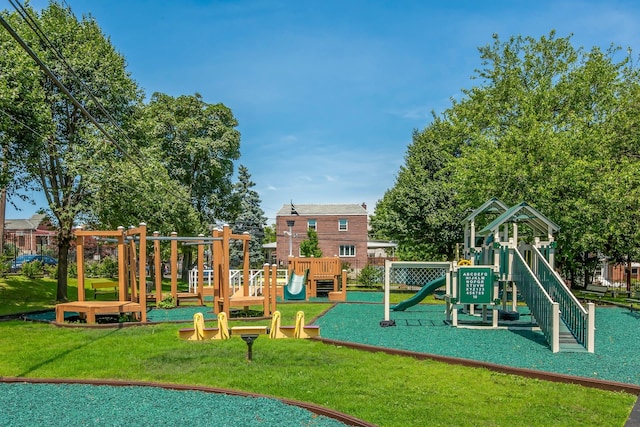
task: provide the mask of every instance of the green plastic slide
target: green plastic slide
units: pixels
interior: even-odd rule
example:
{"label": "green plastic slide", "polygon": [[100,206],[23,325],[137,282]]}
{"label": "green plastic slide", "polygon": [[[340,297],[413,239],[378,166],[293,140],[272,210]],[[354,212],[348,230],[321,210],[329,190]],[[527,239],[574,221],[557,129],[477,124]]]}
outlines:
{"label": "green plastic slide", "polygon": [[420,289],[415,295],[408,299],[401,302],[394,306],[390,307],[392,311],[402,311],[417,304],[429,295],[433,294],[437,289],[445,285],[446,281],[446,276],[442,276],[429,282]]}

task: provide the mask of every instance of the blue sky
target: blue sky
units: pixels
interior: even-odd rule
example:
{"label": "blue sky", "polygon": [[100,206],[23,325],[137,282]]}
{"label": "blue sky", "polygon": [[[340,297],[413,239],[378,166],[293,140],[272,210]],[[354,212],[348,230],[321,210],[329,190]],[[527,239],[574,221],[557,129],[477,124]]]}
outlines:
{"label": "blue sky", "polygon": [[[239,122],[242,155],[237,163],[248,167],[270,224],[283,204],[367,203],[369,214],[395,180],[414,130],[428,126],[432,111],[441,114],[462,91],[477,84],[471,78],[480,64],[477,48],[490,43],[494,32],[504,41],[516,34],[538,38],[554,29],[560,37],[571,35],[575,47],[619,45],[640,54],[640,6],[634,1],[539,0],[535,1],[319,0],[209,1],[109,0],[65,0],[77,15],[91,14],[114,45],[127,59],[129,72],[149,97],[155,91],[177,96],[199,92],[207,103],[222,103],[231,108]],[[43,205],[41,196],[36,206],[21,204],[22,212],[7,206],[7,218],[28,217]],[[30,1],[36,9],[48,3],[41,0]],[[3,0],[2,9],[13,9],[7,0]]]}

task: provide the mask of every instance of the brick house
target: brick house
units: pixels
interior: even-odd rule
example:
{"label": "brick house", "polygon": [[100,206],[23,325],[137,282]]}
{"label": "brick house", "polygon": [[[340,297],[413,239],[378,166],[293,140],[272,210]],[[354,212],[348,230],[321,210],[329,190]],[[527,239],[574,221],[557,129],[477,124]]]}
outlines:
{"label": "brick house", "polygon": [[339,256],[342,261],[347,263],[356,271],[364,267],[368,260],[368,217],[366,205],[352,204],[331,204],[321,205],[317,204],[297,205],[284,205],[276,214],[276,263],[281,266],[286,266],[290,255],[300,257],[300,242],[307,239],[307,231],[311,229],[315,230],[317,234],[319,247],[325,257]]}
{"label": "brick house", "polygon": [[12,244],[16,253],[13,255],[30,254],[35,254],[47,251],[55,247],[55,232],[52,228],[45,215],[39,214],[34,214],[30,219],[9,219],[5,220],[5,233],[4,240],[5,244]]}

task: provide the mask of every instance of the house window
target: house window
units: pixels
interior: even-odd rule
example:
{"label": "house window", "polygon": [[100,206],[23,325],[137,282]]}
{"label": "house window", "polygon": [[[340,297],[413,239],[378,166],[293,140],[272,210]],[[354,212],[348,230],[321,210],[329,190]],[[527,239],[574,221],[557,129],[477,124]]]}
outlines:
{"label": "house window", "polygon": [[344,257],[355,257],[355,245],[340,245],[339,252],[339,256]]}
{"label": "house window", "polygon": [[308,230],[312,230],[317,231],[317,224],[316,219],[308,219]]}
{"label": "house window", "polygon": [[348,229],[348,220],[346,219],[339,219],[339,228],[338,226],[339,231],[347,231]]}

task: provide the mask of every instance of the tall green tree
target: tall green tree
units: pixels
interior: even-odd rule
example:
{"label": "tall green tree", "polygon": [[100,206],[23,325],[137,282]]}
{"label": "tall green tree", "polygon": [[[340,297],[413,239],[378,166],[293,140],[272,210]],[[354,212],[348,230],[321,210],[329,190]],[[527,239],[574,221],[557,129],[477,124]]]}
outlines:
{"label": "tall green tree", "polygon": [[[479,49],[481,65],[475,73],[476,86],[463,90],[463,96],[421,132],[416,134],[394,186],[378,204],[372,223],[376,232],[404,243],[416,253],[402,256],[423,256],[448,255],[450,249],[433,245],[446,242],[447,238],[434,235],[433,230],[451,230],[455,238],[457,217],[448,207],[452,207],[464,215],[491,197],[497,197],[509,205],[527,201],[560,226],[558,260],[565,274],[571,278],[587,280],[602,253],[622,263],[639,255],[640,236],[637,231],[639,175],[638,134],[639,77],[630,55],[621,57],[619,48],[612,47],[604,51],[596,47],[588,51],[572,46],[570,37],[558,37],[552,32],[538,39],[514,35],[504,42],[495,34],[493,42]],[[448,201],[439,207],[433,200]],[[418,241],[420,235],[429,237],[426,241]]]}
{"label": "tall green tree", "polygon": [[[24,146],[33,160],[25,171],[38,185],[46,197],[52,223],[56,226],[59,262],[56,300],[67,300],[67,276],[68,254],[72,238],[72,229],[78,219],[88,212],[91,198],[85,181],[96,172],[96,159],[125,156],[131,147],[125,145],[124,151],[114,148],[110,140],[104,137],[79,108],[44,72],[34,73],[31,67],[20,71],[33,75],[34,83],[44,95],[42,106],[53,124],[47,132]],[[140,92],[126,70],[125,60],[113,47],[92,17],[83,17],[79,21],[70,9],[52,1],[39,15],[30,8],[29,12],[53,46],[34,33],[25,31],[21,35],[41,59],[86,110],[111,131],[116,127],[125,127],[141,98]]]}
{"label": "tall green tree", "polygon": [[[27,173],[27,166],[30,162],[29,151],[24,149],[42,139],[42,135],[48,132],[52,123],[44,108],[44,92],[35,77],[39,71],[34,61],[26,55],[13,38],[4,28],[0,28],[0,248],[4,247],[5,206],[16,198],[27,199],[26,194],[33,189],[32,181]],[[11,27],[23,31],[26,26],[14,15],[2,12],[2,16]]]}
{"label": "tall green tree", "polygon": [[233,196],[233,182],[234,161],[240,157],[240,133],[236,128],[238,124],[231,110],[222,104],[207,104],[200,94],[173,97],[160,93],[154,93],[145,108],[145,117],[149,124],[150,143],[157,147],[164,157],[162,161],[172,179],[184,186],[193,206],[202,216],[202,222],[214,224],[218,221],[230,222],[238,213],[238,199]]}
{"label": "tall green tree", "polygon": [[[260,206],[261,201],[259,195],[253,188],[255,184],[252,180],[247,167],[240,165],[238,171],[238,181],[234,186],[234,194],[240,201],[240,212],[234,221],[233,230],[236,234],[248,233],[251,237],[249,244],[250,267],[255,268],[259,268],[264,264],[265,258],[262,246],[265,234],[264,230],[267,219],[264,215],[264,212]],[[242,242],[235,242],[232,244],[230,257],[232,265],[242,266]]]}
{"label": "tall green tree", "polygon": [[455,244],[462,239],[461,229],[459,223],[463,216],[455,197],[457,190],[451,183],[451,169],[448,167],[459,151],[460,140],[454,133],[455,129],[441,119],[435,118],[432,124],[422,132],[414,131],[412,144],[408,148],[404,164],[400,169],[394,185],[377,204],[371,220],[372,231],[375,237],[393,240],[398,243],[398,256],[405,260],[435,259],[453,259]]}
{"label": "tall green tree", "polygon": [[[143,120],[144,132],[148,137],[148,144],[162,154],[161,162],[169,174],[169,178],[183,187],[187,198],[199,216],[199,223],[212,225],[222,222],[230,222],[238,213],[239,203],[238,198],[234,196],[232,178],[234,166],[233,161],[239,158],[240,134],[236,128],[238,124],[230,109],[222,104],[207,104],[199,94],[174,97],[160,93],[154,93],[144,109]],[[193,256],[193,246],[182,246],[183,265],[191,265]],[[185,234],[199,234],[203,229],[185,230]],[[183,279],[187,278],[187,270],[183,268]]]}
{"label": "tall green tree", "polygon": [[625,71],[630,63],[626,58],[618,62],[614,60],[617,50],[613,48],[605,52],[595,47],[589,52],[573,48],[569,38],[556,38],[554,32],[538,40],[528,37],[513,37],[503,43],[495,35],[493,44],[480,48],[483,66],[476,74],[482,84],[464,92],[467,97],[448,111],[453,122],[461,124],[469,139],[456,163],[454,177],[462,204],[478,205],[493,195],[511,205],[526,200],[560,225],[558,258],[567,276],[588,279],[588,272],[594,269],[598,254],[606,251],[607,233],[603,202],[608,199],[603,184],[611,171],[610,164],[614,160],[608,151],[612,140],[611,119],[620,106],[620,93],[628,85],[634,85],[638,82],[625,78]]}

